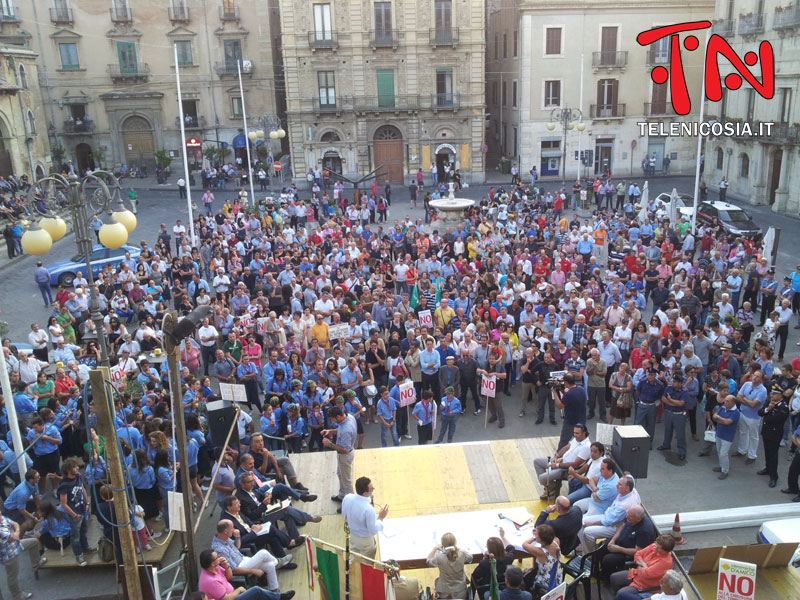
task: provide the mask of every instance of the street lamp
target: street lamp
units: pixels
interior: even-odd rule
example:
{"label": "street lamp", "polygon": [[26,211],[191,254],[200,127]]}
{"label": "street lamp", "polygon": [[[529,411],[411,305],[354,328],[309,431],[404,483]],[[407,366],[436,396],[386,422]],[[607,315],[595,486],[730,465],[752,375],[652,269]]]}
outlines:
{"label": "street lamp", "polygon": [[[106,212],[106,220],[98,232],[98,238],[104,246],[114,249],[122,247],[137,224],[136,215],[124,207],[119,183],[112,173],[98,170],[80,179],[74,172],[66,176],[55,174],[38,180],[37,185],[46,196],[34,203],[34,210],[43,217],[23,234],[21,242],[25,251],[34,255],[45,255],[54,243],[66,234],[66,225],[56,211],[57,207],[67,206],[71,212],[77,247],[86,264],[86,276],[90,294],[89,313],[94,324],[100,355],[100,365],[90,372],[93,403],[97,417],[97,430],[105,439],[106,462],[113,492],[115,512],[120,523],[131,520],[127,497],[123,463],[120,456],[114,424],[114,407],[109,393],[110,383],[110,364],[104,328],[104,320],[99,308],[98,293],[92,270],[91,257],[93,251],[92,234],[89,224],[90,218]],[[142,598],[141,582],[139,576],[132,526],[118,529],[128,597]],[[9,418],[12,434],[17,443],[16,419]]]}
{"label": "street lamp", "polygon": [[582,120],[582,111],[579,109],[574,109],[567,106],[563,108],[556,108],[551,111],[550,120],[546,126],[549,131],[555,130],[558,124],[561,124],[563,131],[562,154],[561,169],[562,167],[562,186],[566,185],[566,151],[567,131],[577,128],[579,132],[585,130],[585,124]]}

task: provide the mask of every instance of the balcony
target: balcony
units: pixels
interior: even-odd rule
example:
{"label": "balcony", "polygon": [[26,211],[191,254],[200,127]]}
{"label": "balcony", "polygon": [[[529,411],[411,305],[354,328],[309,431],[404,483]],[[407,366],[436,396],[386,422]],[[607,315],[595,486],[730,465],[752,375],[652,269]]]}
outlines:
{"label": "balcony", "polygon": [[738,34],[742,36],[761,34],[764,30],[765,17],[764,13],[758,13],[739,17]]}
{"label": "balcony", "polygon": [[189,10],[188,6],[182,5],[168,7],[169,20],[174,23],[184,23],[189,22]]}
{"label": "balcony", "polygon": [[63,124],[63,133],[66,135],[82,135],[92,133],[94,130],[94,122],[88,119],[78,120],[65,120]]}
{"label": "balcony", "polygon": [[779,31],[794,28],[800,26],[800,8],[796,4],[791,6],[782,8],[778,6],[775,10],[773,24],[773,28]]}
{"label": "balcony", "polygon": [[313,52],[319,49],[335,49],[339,46],[337,33],[332,31],[315,31],[313,30],[308,32],[308,40],[309,46],[312,51]]}
{"label": "balcony", "polygon": [[375,96],[364,96],[355,99],[354,106],[356,112],[417,112],[420,108],[420,99],[419,95],[377,95]]}
{"label": "balcony", "polygon": [[138,63],[134,65],[122,66],[118,64],[108,64],[108,71],[110,76],[113,81],[125,81],[148,80],[150,73],[150,69],[148,64],[144,63]]}
{"label": "balcony", "polygon": [[380,29],[378,30],[370,30],[370,45],[372,49],[381,48],[389,48],[396,49],[399,45],[399,40],[400,34],[398,29]]}
{"label": "balcony", "polygon": [[240,17],[239,7],[226,3],[220,6],[219,12],[221,21],[239,21]]}
{"label": "balcony", "polygon": [[672,116],[676,114],[671,103],[664,101],[666,102],[646,103],[644,105],[644,116],[649,117],[665,117]]}
{"label": "balcony", "polygon": [[3,2],[2,6],[0,8],[0,22],[17,22],[21,20],[19,16],[17,11],[16,6],[10,3]]}
{"label": "balcony", "polygon": [[590,107],[590,118],[599,120],[606,119],[625,118],[625,104],[592,104]]}
{"label": "balcony", "polygon": [[735,22],[732,20],[724,19],[720,19],[712,24],[712,33],[714,33],[724,37],[729,36],[733,36],[735,32]]}
{"label": "balcony", "polygon": [[796,125],[790,125],[786,123],[781,124],[775,124],[772,129],[771,136],[763,138],[763,142],[798,144],[800,144],[800,128]]}
{"label": "balcony", "polygon": [[67,7],[61,7],[57,8],[49,8],[51,22],[55,24],[71,24],[74,22],[73,13],[72,9]]}
{"label": "balcony", "polygon": [[429,29],[429,42],[432,47],[443,46],[457,46],[459,39],[459,29],[451,27],[452,28],[439,28]]}
{"label": "balcony", "polygon": [[349,97],[337,96],[334,103],[321,104],[319,98],[315,98],[313,101],[313,112],[317,115],[338,115],[345,111],[354,109],[353,97]]}
{"label": "balcony", "polygon": [[117,23],[132,23],[132,12],[130,8],[126,7],[112,7],[110,10],[110,14],[112,22]]}
{"label": "balcony", "polygon": [[[203,130],[206,126],[206,120],[204,116],[191,115],[187,114],[184,117],[184,126],[185,130]],[[178,115],[175,119],[175,125],[176,129],[180,129],[180,118]]]}
{"label": "balcony", "polygon": [[660,51],[656,51],[652,49],[647,52],[647,65],[650,66],[667,65],[669,62],[669,52]]}
{"label": "balcony", "polygon": [[[238,61],[234,59],[219,61],[215,63],[215,70],[220,77],[224,77],[228,76],[233,77],[238,77]],[[253,67],[253,62],[245,58],[241,59],[241,71],[242,77],[249,77],[252,75]]]}
{"label": "balcony", "polygon": [[594,69],[607,69],[624,68],[627,64],[628,51],[602,51],[593,53],[592,65]]}
{"label": "balcony", "polygon": [[452,110],[454,111],[460,108],[460,93],[446,92],[444,93],[439,93],[431,94],[430,99],[430,108],[435,111],[442,110]]}

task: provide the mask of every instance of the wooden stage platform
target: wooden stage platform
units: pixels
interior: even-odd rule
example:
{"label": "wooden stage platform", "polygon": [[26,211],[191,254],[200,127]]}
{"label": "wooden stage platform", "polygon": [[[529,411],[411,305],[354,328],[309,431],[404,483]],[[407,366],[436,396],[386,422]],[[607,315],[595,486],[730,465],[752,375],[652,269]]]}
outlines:
{"label": "wooden stage platform", "polygon": [[[546,504],[538,499],[542,491],[533,469],[533,459],[554,455],[558,437],[548,437],[451,444],[358,450],[355,457],[354,478],[369,476],[375,487],[375,505],[390,505],[389,518],[475,511],[525,506],[531,514],[537,515]],[[336,513],[337,504],[328,499],[338,491],[335,454],[331,452],[292,454],[292,460],[303,481],[319,498],[315,503],[304,506],[305,510],[323,516],[322,522],[304,526],[301,532],[338,546],[344,546],[345,537],[342,517]],[[278,571],[281,590],[295,589],[297,600],[318,600],[318,585],[314,592],[308,589],[305,551],[301,549],[293,552],[299,568],[292,571]],[[403,570],[404,575],[419,578],[424,587],[433,585],[438,569]],[[360,598],[359,590],[354,590],[350,598]]]}

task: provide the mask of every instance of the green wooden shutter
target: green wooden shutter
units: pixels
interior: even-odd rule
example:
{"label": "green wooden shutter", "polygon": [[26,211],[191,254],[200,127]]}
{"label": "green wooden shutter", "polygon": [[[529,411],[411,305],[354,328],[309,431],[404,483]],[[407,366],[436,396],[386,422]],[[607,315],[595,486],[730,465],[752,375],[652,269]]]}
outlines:
{"label": "green wooden shutter", "polygon": [[120,70],[121,74],[136,75],[138,70],[136,59],[136,55],[135,44],[130,42],[118,42],[117,45]]}
{"label": "green wooden shutter", "polygon": [[395,106],[394,75],[393,70],[390,69],[386,70],[377,70],[378,106],[391,108]]}

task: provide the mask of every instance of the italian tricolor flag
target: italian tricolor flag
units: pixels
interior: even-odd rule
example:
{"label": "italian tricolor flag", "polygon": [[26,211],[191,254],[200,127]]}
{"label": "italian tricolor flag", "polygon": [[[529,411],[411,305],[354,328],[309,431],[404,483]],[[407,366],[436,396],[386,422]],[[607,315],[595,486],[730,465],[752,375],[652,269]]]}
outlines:
{"label": "italian tricolor flag", "polygon": [[[344,556],[341,550],[324,548],[317,544],[315,549],[312,548],[312,541],[307,538],[306,547],[309,570],[309,587],[314,590],[314,572],[319,580],[320,600],[342,600],[343,596],[344,568]],[[354,562],[351,566],[350,579],[351,593],[360,587],[361,592],[359,597],[372,600],[394,600],[395,596],[393,588],[384,571],[369,565]],[[360,575],[360,586],[358,579]]]}

